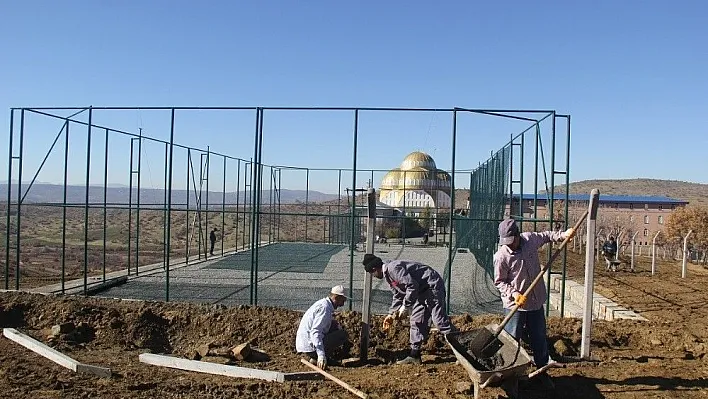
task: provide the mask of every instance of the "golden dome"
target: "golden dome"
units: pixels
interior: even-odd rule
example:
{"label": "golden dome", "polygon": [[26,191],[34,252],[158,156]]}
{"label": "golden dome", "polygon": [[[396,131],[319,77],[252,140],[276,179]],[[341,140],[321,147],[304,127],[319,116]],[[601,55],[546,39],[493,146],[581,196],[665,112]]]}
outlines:
{"label": "golden dome", "polygon": [[431,156],[425,153],[419,151],[415,151],[406,156],[403,161],[401,165],[401,170],[411,170],[415,168],[422,168],[433,171],[437,169],[435,162]]}
{"label": "golden dome", "polygon": [[383,190],[390,189],[397,189],[399,185],[399,181],[401,180],[400,173],[400,169],[397,168],[390,171],[383,177],[380,188]]}

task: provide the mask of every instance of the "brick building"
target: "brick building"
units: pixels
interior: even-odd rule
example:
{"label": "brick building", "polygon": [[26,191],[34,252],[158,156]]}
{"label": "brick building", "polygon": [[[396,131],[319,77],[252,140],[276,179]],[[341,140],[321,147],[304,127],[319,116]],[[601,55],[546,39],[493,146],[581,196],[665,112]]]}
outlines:
{"label": "brick building", "polygon": [[[603,229],[601,236],[606,237],[608,233],[616,236],[622,232],[622,242],[627,242],[636,231],[637,235],[635,239],[638,245],[650,245],[652,240],[656,233],[663,230],[669,216],[678,207],[686,206],[688,202],[667,197],[653,196],[605,195],[601,194],[598,212],[597,229]],[[534,194],[523,194],[521,206],[523,218],[531,219],[535,218],[548,220],[549,216],[546,194],[536,194],[535,203],[536,212],[534,216]],[[588,208],[589,194],[570,194],[569,199],[569,218],[572,222],[574,215],[578,215]],[[554,197],[554,220],[563,220],[565,194],[557,193]],[[513,204],[513,212],[509,212],[509,206],[506,207],[506,214],[519,215],[519,196],[515,194]]]}

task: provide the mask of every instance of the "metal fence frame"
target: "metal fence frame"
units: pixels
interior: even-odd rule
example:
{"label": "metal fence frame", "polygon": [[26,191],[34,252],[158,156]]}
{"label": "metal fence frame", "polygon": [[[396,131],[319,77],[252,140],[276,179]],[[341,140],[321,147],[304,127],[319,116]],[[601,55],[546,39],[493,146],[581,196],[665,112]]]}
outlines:
{"label": "metal fence frame", "polygon": [[[146,141],[164,144],[166,165],[164,207],[164,243],[163,260],[166,277],[165,301],[169,301],[169,273],[174,260],[171,256],[170,222],[173,211],[184,204],[175,204],[172,200],[174,172],[173,155],[175,147],[188,151],[186,221],[193,210],[200,219],[203,212],[209,213],[208,179],[211,156],[224,159],[224,193],[227,159],[237,162],[237,194],[241,188],[241,165],[243,165],[243,188],[250,198],[244,198],[242,215],[244,242],[247,226],[249,237],[260,237],[264,214],[268,217],[268,241],[279,239],[281,172],[286,169],[306,170],[308,183],[310,168],[263,164],[263,123],[267,113],[280,110],[297,111],[334,111],[351,112],[353,119],[353,156],[351,169],[339,169],[341,190],[341,171],[352,172],[351,188],[356,189],[359,116],[361,112],[391,111],[402,112],[432,112],[448,114],[452,117],[451,187],[449,216],[450,242],[445,270],[447,289],[450,293],[450,274],[455,251],[460,246],[453,241],[452,230],[457,221],[497,222],[502,218],[498,211],[508,204],[511,215],[523,222],[554,224],[553,202],[550,200],[549,219],[524,218],[523,213],[515,213],[513,194],[516,186],[523,193],[524,168],[523,157],[518,171],[513,168],[515,151],[523,154],[526,146],[524,137],[531,132],[535,133],[534,194],[538,195],[538,161],[543,158],[540,123],[550,118],[552,124],[549,196],[554,199],[555,175],[564,175],[566,198],[564,224],[568,225],[567,195],[569,180],[570,138],[570,116],[558,114],[553,110],[534,110],[449,108],[341,107],[45,107],[11,108],[8,162],[8,184],[5,241],[5,289],[10,289],[11,252],[14,252],[15,289],[20,289],[21,221],[23,201],[60,137],[64,134],[64,193],[62,206],[64,234],[66,222],[66,209],[80,206],[84,211],[83,290],[87,295],[89,270],[88,237],[89,209],[103,209],[103,262],[102,279],[106,280],[106,209],[126,207],[106,202],[109,143],[109,135],[116,134],[130,137],[131,164],[128,209],[129,215],[128,272],[131,276],[131,251],[135,251],[135,274],[139,274],[140,209],[157,209],[152,205],[140,204],[141,145]],[[188,147],[175,142],[175,114],[186,110],[250,111],[255,113],[254,146],[252,159],[241,159],[207,149]],[[509,142],[476,169],[468,171],[456,170],[456,143],[458,136],[458,117],[460,113],[480,114],[498,118],[509,118],[528,122],[530,127],[515,135],[511,133]],[[161,140],[135,133],[92,124],[95,113],[107,110],[170,111],[170,140]],[[22,184],[26,113],[36,114],[64,122],[44,160],[25,190]],[[83,204],[66,202],[69,128],[86,128],[87,147],[85,200]],[[105,133],[103,203],[90,202],[91,138],[97,136],[96,129]],[[455,207],[456,177],[457,173],[469,173],[471,209],[460,212]],[[259,239],[249,239],[251,263],[250,303],[258,304],[258,257]],[[556,123],[558,119],[566,121],[565,133],[567,144],[565,170],[556,170]],[[477,252],[483,246],[488,255],[497,235],[485,232],[466,244],[469,249]],[[355,240],[357,211],[355,190],[351,190],[349,201],[350,210],[345,213],[350,222],[351,245]],[[263,210],[264,171],[269,171],[268,210]],[[194,177],[192,152],[199,154],[199,188]],[[62,235],[62,293],[64,289],[64,265],[66,254],[66,236]],[[486,168],[502,156],[501,166],[496,175],[489,174]],[[133,211],[136,218],[136,247],[131,249]],[[198,260],[201,260],[201,244],[207,240],[202,235],[201,220],[198,239]],[[137,201],[133,208],[133,197],[133,174],[137,175]],[[190,262],[189,224],[187,223],[186,263]],[[11,239],[12,209],[16,215],[14,244]],[[352,256],[349,273],[349,287],[351,293],[354,268]],[[16,201],[12,197],[12,178],[17,180]],[[221,213],[223,226],[226,212],[222,196]],[[139,156],[135,166],[133,151],[136,142]],[[68,116],[55,115],[59,111],[76,111]],[[87,112],[88,123],[75,118]],[[189,199],[193,189],[196,201],[194,209]],[[204,184],[206,188],[205,208],[201,197]],[[236,214],[237,225],[240,205],[237,197]],[[490,195],[490,186],[496,192],[495,196]],[[19,129],[14,119],[19,115]],[[565,255],[562,272],[565,276]],[[246,223],[248,213],[251,219]]]}

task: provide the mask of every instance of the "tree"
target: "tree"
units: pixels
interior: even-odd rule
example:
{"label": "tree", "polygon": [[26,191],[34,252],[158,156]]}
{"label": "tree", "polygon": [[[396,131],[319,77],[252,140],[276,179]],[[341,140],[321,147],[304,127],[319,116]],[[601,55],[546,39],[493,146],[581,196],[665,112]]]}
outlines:
{"label": "tree", "polygon": [[671,243],[681,245],[683,238],[687,235],[689,230],[692,230],[692,234],[689,238],[689,243],[692,248],[703,250],[708,249],[708,208],[695,206],[689,206],[675,209],[667,219],[665,231],[667,241]]}
{"label": "tree", "polygon": [[432,213],[430,207],[426,205],[426,206],[421,213],[420,218],[420,225],[427,231],[429,231],[432,226]]}

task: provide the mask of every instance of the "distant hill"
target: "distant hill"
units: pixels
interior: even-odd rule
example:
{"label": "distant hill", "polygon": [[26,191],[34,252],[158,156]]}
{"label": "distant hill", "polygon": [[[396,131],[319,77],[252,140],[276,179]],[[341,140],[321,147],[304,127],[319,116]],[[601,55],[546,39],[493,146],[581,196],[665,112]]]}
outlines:
{"label": "distant hill", "polygon": [[[587,180],[571,183],[569,184],[569,193],[574,194],[589,193],[593,188],[597,188],[601,194],[626,195],[659,196],[664,196],[676,199],[688,201],[691,205],[708,206],[708,184],[703,184],[680,181],[639,178],[640,179]],[[556,186],[556,192],[565,192],[565,186]]]}
{"label": "distant hill", "polygon": [[[31,188],[24,201],[30,203],[63,203],[63,185],[36,183]],[[339,195],[310,190],[307,194],[304,190],[294,190],[282,189],[274,193],[280,195],[280,204],[292,204],[300,202],[323,202],[337,199]],[[110,187],[106,188],[106,202],[113,204],[127,204],[129,199],[129,187]],[[165,194],[163,189],[141,188],[140,193],[140,204],[163,204],[165,200]],[[67,203],[85,203],[85,186],[67,186]],[[225,205],[243,204],[250,201],[250,191],[240,192],[226,192],[225,197]],[[102,186],[89,186],[89,203],[102,203],[104,194]],[[187,190],[172,190],[172,204],[185,204],[187,200]],[[224,194],[220,192],[210,191],[208,195],[208,201],[211,206],[221,205]],[[8,185],[4,182],[0,187],[0,202],[6,201]],[[263,190],[261,199],[261,203],[270,203],[270,190]],[[189,199],[191,205],[196,204],[196,194],[192,190]],[[137,190],[134,186],[132,193],[132,202],[136,204]],[[13,183],[13,201],[16,201],[17,185]],[[202,203],[205,204],[207,199],[207,192],[202,191]],[[23,193],[27,189],[27,185],[23,183],[22,187]]]}

